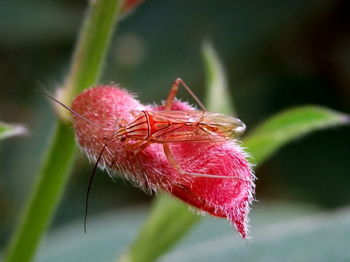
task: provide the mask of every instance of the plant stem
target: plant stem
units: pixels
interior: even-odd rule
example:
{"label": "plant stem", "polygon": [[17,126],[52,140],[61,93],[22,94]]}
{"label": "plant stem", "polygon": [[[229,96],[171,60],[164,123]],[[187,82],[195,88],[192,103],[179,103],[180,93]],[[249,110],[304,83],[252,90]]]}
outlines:
{"label": "plant stem", "polygon": [[[42,236],[45,232],[56,209],[65,187],[74,161],[75,151],[74,135],[69,125],[61,120],[59,120],[49,149],[47,153],[30,199],[21,217],[20,223],[13,237],[5,257],[5,262],[27,262],[33,260],[34,255]],[[76,94],[96,83],[100,76],[104,59],[119,12],[121,0],[95,0],[90,2],[90,7],[81,30],[75,50],[72,62],[61,93],[65,103],[70,104]]]}
{"label": "plant stem", "polygon": [[149,262],[156,261],[159,256],[168,250],[182,237],[190,230],[192,226],[196,224],[202,218],[199,216],[194,214],[188,210],[188,205],[181,201],[164,193],[158,196],[155,200],[152,211],[150,215],[140,230],[136,239],[125,253],[116,261],[121,262]]}
{"label": "plant stem", "polygon": [[[117,20],[122,0],[90,0],[90,9],[85,20],[78,38],[70,68],[65,79],[59,99],[67,105],[70,105],[75,96],[93,85],[97,82],[103,68],[104,61],[113,30],[116,26],[116,20]],[[61,108],[60,115],[67,119],[68,112]]]}
{"label": "plant stem", "polygon": [[75,150],[74,139],[71,129],[67,124],[61,122],[57,124],[55,132],[53,136],[51,145],[36,184],[22,220],[15,234],[5,261],[9,262],[20,261],[30,261],[34,255],[37,246],[41,237],[44,233],[60,199],[62,190],[65,185],[69,175],[74,157]]}

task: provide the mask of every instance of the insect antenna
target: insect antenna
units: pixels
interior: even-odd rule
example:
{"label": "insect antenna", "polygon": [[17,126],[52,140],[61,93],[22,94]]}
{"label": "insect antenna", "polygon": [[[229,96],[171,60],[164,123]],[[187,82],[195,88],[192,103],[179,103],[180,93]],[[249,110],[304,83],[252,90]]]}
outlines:
{"label": "insect antenna", "polygon": [[185,88],[187,91],[194,99],[198,104],[204,111],[208,111],[201,101],[200,100],[193,92],[189,87],[181,78],[177,78],[176,81],[177,82],[181,83]]}
{"label": "insect antenna", "polygon": [[112,138],[109,142],[104,145],[99,154],[90,177],[87,190],[86,193],[85,207],[84,224],[84,232],[86,235],[87,229],[86,231],[87,225],[88,205],[89,196],[91,189],[93,180],[96,174],[97,168],[100,161],[104,152],[108,146],[115,142],[117,140]]}
{"label": "insect antenna", "polygon": [[[49,94],[43,91],[37,91],[42,94],[46,96],[52,100],[66,109],[74,115],[90,124],[96,127],[101,128],[101,127],[95,123],[83,116],[74,110],[58,100],[56,98]],[[104,130],[113,130],[115,129],[109,128],[102,128]]]}

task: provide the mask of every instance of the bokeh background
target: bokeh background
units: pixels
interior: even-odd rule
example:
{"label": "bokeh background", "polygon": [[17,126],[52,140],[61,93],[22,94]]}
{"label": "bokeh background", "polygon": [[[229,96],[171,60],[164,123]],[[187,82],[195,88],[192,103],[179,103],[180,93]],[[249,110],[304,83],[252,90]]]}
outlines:
{"label": "bokeh background", "polygon": [[[144,103],[159,102],[166,97],[172,82],[177,76],[183,78],[199,97],[203,99],[205,80],[201,48],[203,41],[211,41],[218,52],[225,67],[233,100],[240,118],[247,124],[249,130],[277,112],[295,106],[309,104],[318,104],[346,113],[350,113],[350,2],[346,0],[270,0],[230,1],[147,0],[135,12],[121,22],[113,39],[101,83],[116,82],[137,94]],[[53,128],[55,116],[49,102],[36,91],[43,88],[51,92],[61,83],[67,69],[77,33],[86,5],[86,1],[48,0],[3,1],[0,6],[0,120],[9,123],[21,123],[29,128],[30,135],[3,140],[0,144],[0,247],[4,246],[16,224],[21,209],[29,193]],[[258,177],[256,198],[262,203],[294,203],[289,211],[293,213],[293,206],[314,210],[330,210],[343,207],[349,204],[350,167],[349,162],[350,144],[349,127],[341,127],[311,134],[283,148],[256,171]],[[100,172],[93,186],[90,204],[90,219],[112,210],[122,214],[124,210],[141,210],[152,198],[117,178],[114,182],[105,174]],[[80,155],[62,202],[50,229],[56,232],[73,221],[83,222],[85,191],[92,168],[85,156]],[[189,97],[183,90],[180,95],[184,99]]]}

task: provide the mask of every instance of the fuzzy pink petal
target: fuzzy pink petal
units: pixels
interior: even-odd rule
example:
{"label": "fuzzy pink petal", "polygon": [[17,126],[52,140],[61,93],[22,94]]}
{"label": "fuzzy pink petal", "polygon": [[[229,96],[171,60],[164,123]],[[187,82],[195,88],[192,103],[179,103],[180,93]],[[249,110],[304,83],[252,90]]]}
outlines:
{"label": "fuzzy pink petal", "polygon": [[[105,143],[110,143],[100,162],[100,167],[110,172],[121,171],[124,177],[131,181],[136,185],[147,191],[165,190],[187,203],[215,216],[225,217],[236,226],[238,232],[245,238],[247,234],[247,230],[249,206],[253,199],[254,187],[254,176],[245,154],[236,141],[232,141],[224,143],[197,143],[193,142],[169,143],[172,152],[177,162],[186,172],[235,177],[242,179],[228,178],[208,178],[179,174],[169,163],[160,144],[152,143],[135,156],[126,146],[124,142],[117,140],[110,142],[114,132],[122,125],[133,120],[137,111],[144,110],[154,111],[163,110],[162,106],[144,106],[125,90],[112,86],[101,86],[87,90],[78,96],[73,102],[72,109],[99,125],[95,127],[78,117],[74,116],[74,125],[78,142],[81,147],[92,160],[96,160]],[[172,110],[195,110],[186,103],[177,101],[173,106]]]}

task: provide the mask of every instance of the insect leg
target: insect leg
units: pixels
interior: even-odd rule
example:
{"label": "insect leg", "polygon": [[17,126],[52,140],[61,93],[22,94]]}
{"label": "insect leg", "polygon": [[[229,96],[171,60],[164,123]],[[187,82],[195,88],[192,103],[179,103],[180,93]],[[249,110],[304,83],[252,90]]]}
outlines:
{"label": "insect leg", "polygon": [[168,96],[165,104],[164,107],[165,110],[171,110],[171,108],[173,104],[180,85],[181,84],[194,99],[196,101],[203,111],[207,111],[205,107],[201,101],[199,99],[192,91],[187,85],[181,78],[177,78],[174,82],[171,88],[170,92]]}
{"label": "insect leg", "polygon": [[137,142],[133,144],[126,144],[126,150],[128,151],[132,151],[133,155],[136,156],[138,154],[150,144],[151,142],[147,140],[143,141]]}
{"label": "insect leg", "polygon": [[228,176],[209,174],[204,174],[188,172],[183,170],[174,157],[174,156],[169,146],[169,144],[165,143],[163,145],[164,152],[171,166],[177,170],[180,174],[195,176],[199,177],[218,178],[223,178],[227,179],[229,178],[241,181],[248,182],[250,181],[243,179],[236,176]]}

